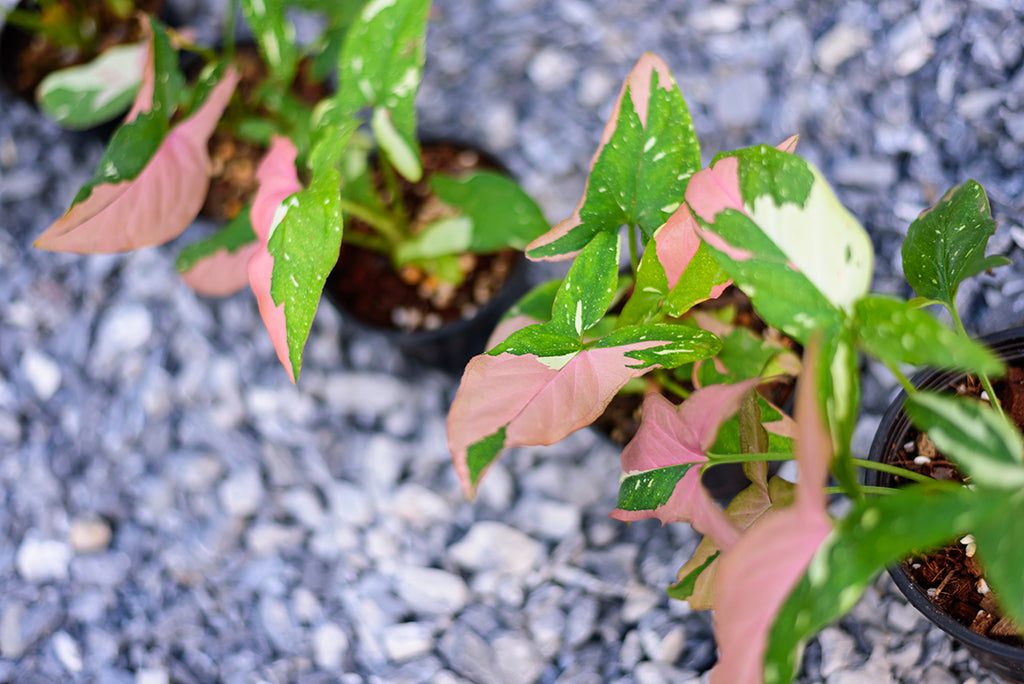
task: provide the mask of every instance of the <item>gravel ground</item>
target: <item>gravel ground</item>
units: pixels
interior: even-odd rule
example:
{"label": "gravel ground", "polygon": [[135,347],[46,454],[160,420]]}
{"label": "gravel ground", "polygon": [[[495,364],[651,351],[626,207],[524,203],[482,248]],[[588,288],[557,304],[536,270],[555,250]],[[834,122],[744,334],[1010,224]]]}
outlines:
{"label": "gravel ground", "polygon": [[[551,448],[514,450],[495,466],[474,505],[463,500],[448,461],[443,422],[457,379],[412,364],[374,336],[352,329],[326,306],[317,314],[300,385],[292,387],[277,361],[248,292],[219,302],[196,297],[173,274],[175,245],[114,257],[81,257],[35,251],[30,241],[61,213],[101,156],[100,140],[62,132],[5,94],[0,100],[0,640],[0,682],[364,682],[702,682],[715,657],[709,618],[665,597],[663,590],[698,539],[688,527],[610,521],[619,465],[616,451],[588,429]],[[719,150],[801,134],[800,152],[818,164],[871,234],[878,251],[876,289],[902,292],[898,247],[908,221],[950,186],[973,176],[987,188],[1001,226],[993,247],[1015,263],[962,287],[968,327],[983,333],[1019,323],[1023,309],[1024,9],[1019,0],[660,2],[656,0],[436,0],[420,106],[424,131],[479,140],[501,155],[555,221],[568,214],[581,192],[587,165],[622,78],[644,50],[666,59],[690,104],[707,159]],[[882,577],[849,616],[809,645],[801,681],[842,684],[991,682],[958,646],[909,608]],[[865,453],[892,382],[869,366],[857,448]],[[179,0],[179,11],[212,31],[220,6]]]}

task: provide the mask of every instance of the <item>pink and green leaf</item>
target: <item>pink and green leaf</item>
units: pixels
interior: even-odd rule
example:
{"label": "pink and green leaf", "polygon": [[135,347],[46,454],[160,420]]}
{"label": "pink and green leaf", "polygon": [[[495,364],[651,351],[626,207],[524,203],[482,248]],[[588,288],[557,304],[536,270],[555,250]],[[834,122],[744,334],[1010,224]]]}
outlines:
{"label": "pink and green leaf", "polygon": [[[164,243],[178,236],[191,224],[203,203],[209,183],[209,159],[206,144],[237,83],[238,73],[230,67],[200,107],[167,133],[165,113],[156,110],[161,88],[156,88],[152,102],[154,109],[142,113],[116,132],[93,180],[81,190],[69,211],[36,239],[35,246],[45,249],[81,253],[113,253]],[[136,102],[141,108],[140,101],[147,89],[143,87]],[[147,73],[147,80],[153,80],[153,73]]]}
{"label": "pink and green leaf", "polygon": [[[606,339],[582,349],[578,340],[545,330],[543,324],[522,329],[489,353],[474,358],[467,367],[448,416],[448,438],[456,469],[467,495],[473,496],[486,469],[495,460],[502,449],[517,446],[552,444],[595,420],[614,396],[629,380],[663,364],[706,358],[718,350],[718,340],[708,332],[675,325],[645,326],[617,331],[614,347]],[[545,347],[547,356],[524,351],[532,340],[535,348]]]}
{"label": "pink and green leaf", "polygon": [[176,267],[185,282],[199,294],[218,297],[230,295],[244,288],[248,284],[247,263],[255,253],[259,244],[252,228],[250,217],[250,206],[246,208],[220,230],[204,240],[191,244],[182,251],[176,261]]}
{"label": "pink and green leaf", "polygon": [[591,164],[591,171],[582,197],[573,214],[529,245],[526,253],[530,259],[561,260],[571,258],[599,232],[618,232],[621,225],[638,226],[646,238],[650,238],[682,201],[687,179],[700,168],[700,151],[687,106],[665,63],[653,54],[645,54],[633,68],[623,86]]}
{"label": "pink and green leaf", "polygon": [[[780,608],[806,571],[816,553],[833,529],[832,522],[827,513],[825,490],[832,453],[828,432],[820,416],[814,373],[802,374],[797,393],[797,429],[796,456],[800,471],[793,505],[783,509],[774,509],[764,514],[746,530],[731,548],[725,548],[718,567],[714,597],[716,640],[721,657],[711,673],[712,684],[743,682],[755,684],[764,680],[764,660],[770,631]],[[817,367],[813,350],[805,366],[812,368]]]}

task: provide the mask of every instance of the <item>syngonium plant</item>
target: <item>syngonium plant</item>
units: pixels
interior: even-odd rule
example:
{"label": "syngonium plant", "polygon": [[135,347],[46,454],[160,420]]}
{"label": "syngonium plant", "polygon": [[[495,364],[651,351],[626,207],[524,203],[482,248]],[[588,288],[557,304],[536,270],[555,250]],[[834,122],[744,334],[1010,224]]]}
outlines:
{"label": "syngonium plant", "polygon": [[[1019,544],[1004,544],[1008,521],[1023,519],[1024,448],[1019,434],[996,406],[914,390],[902,371],[908,365],[960,370],[980,376],[994,398],[989,378],[1004,369],[989,349],[967,337],[954,302],[961,280],[1007,261],[984,253],[995,226],[984,191],[974,180],[955,188],[910,225],[903,249],[904,272],[918,296],[912,300],[870,292],[874,251],[867,233],[835,197],[819,170],[790,151],[762,145],[717,155],[703,170],[689,115],[664,62],[646,54],[630,75],[595,156],[583,198],[575,214],[526,249],[531,258],[573,257],[566,280],[527,297],[502,332],[509,336],[469,363],[448,417],[449,445],[465,492],[474,494],[486,470],[505,447],[552,443],[590,423],[627,379],[717,354],[723,343],[709,331],[671,321],[730,281],[747,294],[760,318],[807,348],[797,392],[796,421],[767,408],[752,390],[765,379],[759,373],[721,378],[698,387],[679,407],[656,392],[647,396],[640,430],[624,450],[615,519],[689,523],[705,537],[668,592],[698,608],[712,608],[720,656],[710,678],[715,683],[792,681],[805,640],[852,608],[872,578],[888,563],[971,531],[994,589],[1008,615],[1024,624],[1024,591]],[[970,476],[967,488],[855,457],[850,447],[860,399],[859,353],[882,360],[909,392],[908,414]],[[724,463],[742,463],[750,484],[724,508],[705,491],[700,474]],[[633,292],[617,317],[605,314],[617,291],[620,230],[624,224],[635,255]],[[898,490],[861,485],[857,468],[884,469],[914,482]],[[797,460],[798,482],[768,476],[767,462]],[[844,516],[829,513],[829,495],[843,494],[852,502]],[[922,307],[941,304],[955,321],[951,330]]]}
{"label": "syngonium plant", "polygon": [[[168,31],[158,20],[148,17],[148,58],[142,83],[125,123],[115,132],[92,180],[76,195],[70,209],[34,242],[40,248],[81,253],[113,253],[161,244],[180,236],[196,218],[208,189],[211,161],[206,147],[216,125],[232,124],[238,137],[268,146],[256,173],[259,187],[251,204],[217,233],[186,248],[176,263],[187,283],[203,295],[228,295],[250,284],[279,359],[294,382],[299,376],[304,348],[327,276],[337,262],[343,238],[388,255],[396,268],[412,267],[455,286],[465,277],[460,254],[494,252],[506,247],[521,248],[547,228],[539,208],[509,177],[485,170],[458,177],[436,174],[425,180],[440,203],[431,219],[410,214],[405,205],[399,178],[415,184],[424,174],[417,134],[415,100],[422,74],[429,0],[376,0],[343,4],[318,0],[241,0],[241,9],[256,38],[269,75],[253,89],[255,102],[230,105],[239,75],[232,62],[233,35],[229,29],[224,54],[189,42],[184,32]],[[313,74],[337,77],[337,91],[308,106],[288,92],[304,56],[313,60]],[[305,48],[297,47],[288,11],[295,7],[326,13],[324,34]],[[193,86],[186,85],[176,59],[179,45],[210,61]],[[371,228],[369,234],[344,231],[352,218]],[[234,27],[233,8],[226,26]]]}

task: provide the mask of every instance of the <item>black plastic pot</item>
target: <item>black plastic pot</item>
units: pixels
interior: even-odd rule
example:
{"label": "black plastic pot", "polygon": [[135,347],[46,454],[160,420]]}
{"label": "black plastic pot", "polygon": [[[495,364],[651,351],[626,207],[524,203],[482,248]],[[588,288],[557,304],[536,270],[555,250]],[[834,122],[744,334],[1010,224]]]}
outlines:
{"label": "black plastic pot", "polygon": [[[934,624],[963,644],[980,664],[991,672],[1011,682],[1024,682],[1024,649],[981,636],[948,615],[933,604],[923,589],[916,584],[900,564],[889,567],[889,574],[908,601]],[[868,457],[875,462],[885,462],[906,442],[913,427],[903,409],[906,393],[901,391],[883,416]],[[1024,327],[1018,327],[989,335],[981,338],[998,356],[1009,363],[1024,362]],[[959,384],[966,376],[961,373],[931,370],[922,372],[911,378],[914,386],[923,389],[939,390]],[[893,486],[893,476],[869,469],[865,478],[867,485]]]}
{"label": "black plastic pot", "polygon": [[[483,352],[488,338],[504,313],[528,290],[527,260],[519,253],[512,268],[499,292],[477,309],[473,316],[449,322],[435,329],[406,331],[369,322],[357,316],[331,285],[339,269],[344,267],[344,256],[329,277],[324,291],[327,299],[341,312],[345,319],[363,329],[385,337],[408,357],[430,366],[460,375],[472,357]],[[425,138],[420,141],[425,150],[433,145],[450,146],[476,154],[480,160],[479,168],[492,170],[511,176],[507,168],[496,158],[472,145],[456,141],[447,141]],[[374,293],[369,291],[366,296],[373,297]]]}

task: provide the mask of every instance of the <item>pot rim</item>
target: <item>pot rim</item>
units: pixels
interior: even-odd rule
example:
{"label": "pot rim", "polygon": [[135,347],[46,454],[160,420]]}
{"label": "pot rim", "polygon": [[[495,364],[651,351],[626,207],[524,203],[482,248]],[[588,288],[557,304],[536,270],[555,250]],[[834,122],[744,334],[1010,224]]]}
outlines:
{"label": "pot rim", "polygon": [[[1013,646],[981,635],[973,631],[938,608],[921,588],[912,580],[901,562],[888,567],[888,573],[908,601],[932,622],[948,634],[973,649],[1018,662],[1024,661],[1024,647]],[[880,462],[891,443],[890,436],[900,433],[909,425],[909,420],[903,410],[903,405],[908,394],[901,388],[890,403],[879,424],[869,452],[869,460]],[[1024,360],[1024,325],[984,335],[979,338],[1005,361]],[[962,372],[926,369],[916,373],[910,380],[915,387],[932,389],[954,382],[958,382],[968,374]],[[867,471],[865,480],[870,484],[879,484],[889,481],[883,472]]]}

